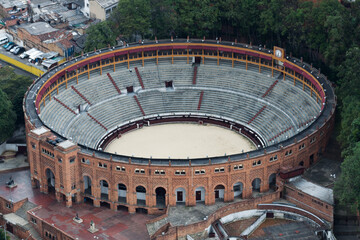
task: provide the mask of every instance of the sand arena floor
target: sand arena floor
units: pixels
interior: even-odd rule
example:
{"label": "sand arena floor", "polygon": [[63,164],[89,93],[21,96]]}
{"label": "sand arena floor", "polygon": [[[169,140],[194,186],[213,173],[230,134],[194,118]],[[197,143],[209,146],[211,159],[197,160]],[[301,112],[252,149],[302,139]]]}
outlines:
{"label": "sand arena floor", "polygon": [[120,139],[115,139],[109,144],[105,150],[107,152],[124,155],[150,158],[148,157],[157,158],[195,158],[221,156],[228,155],[236,153],[245,152],[256,149],[253,143],[243,136],[234,131],[217,126],[211,125],[183,124],[164,124],[162,125],[155,125],[136,130],[123,135]]}

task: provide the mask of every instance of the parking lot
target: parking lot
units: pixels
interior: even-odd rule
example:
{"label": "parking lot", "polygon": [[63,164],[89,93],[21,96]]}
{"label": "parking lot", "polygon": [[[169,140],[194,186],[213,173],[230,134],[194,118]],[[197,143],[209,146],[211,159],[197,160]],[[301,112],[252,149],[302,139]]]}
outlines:
{"label": "parking lot", "polygon": [[[19,57],[20,53],[19,55],[15,55],[9,51],[6,51],[3,47],[3,45],[1,45],[0,50],[0,54],[2,54],[9,57],[29,66],[35,67],[42,71],[45,71],[43,67],[40,65],[36,65],[28,62],[28,58],[22,59]],[[15,67],[15,72],[19,74],[26,75],[31,76],[29,77],[34,77],[34,75],[23,70]],[[0,61],[3,66],[9,65],[9,64],[1,60]],[[27,48],[26,50],[28,50]]]}

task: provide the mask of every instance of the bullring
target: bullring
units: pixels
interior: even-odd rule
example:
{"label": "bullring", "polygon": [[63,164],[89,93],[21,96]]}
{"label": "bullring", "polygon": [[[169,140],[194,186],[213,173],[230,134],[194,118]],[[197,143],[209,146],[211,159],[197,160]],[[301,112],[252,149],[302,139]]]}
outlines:
{"label": "bullring", "polygon": [[[98,50],[71,60],[48,72],[34,82],[25,96],[24,103],[28,151],[33,186],[46,193],[54,192],[58,201],[65,201],[68,207],[74,202],[88,201],[97,206],[103,205],[115,210],[124,208],[131,212],[162,213],[167,205],[183,204],[193,206],[200,202],[210,205],[218,201],[230,202],[240,198],[247,199],[262,193],[276,190],[280,172],[284,174],[300,168],[307,168],[316,162],[327,144],[333,124],[336,101],[331,85],[320,72],[300,60],[285,55],[285,51],[280,48],[268,49],[235,43],[191,40],[178,40],[143,43]],[[197,124],[213,124],[236,131],[254,143],[257,150],[213,157],[177,159],[170,158],[162,159],[150,157],[146,158],[113,154],[103,151],[109,143],[129,131],[148,126],[174,122],[189,122]]]}

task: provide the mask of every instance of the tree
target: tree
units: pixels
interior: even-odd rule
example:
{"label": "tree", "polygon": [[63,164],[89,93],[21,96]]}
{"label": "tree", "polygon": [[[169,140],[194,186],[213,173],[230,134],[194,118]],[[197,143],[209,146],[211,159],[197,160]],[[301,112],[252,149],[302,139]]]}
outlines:
{"label": "tree", "polygon": [[3,229],[0,229],[0,240],[10,240],[10,236],[8,235],[7,234],[5,239],[5,233]]}
{"label": "tree", "polygon": [[90,26],[88,30],[87,31],[87,37],[85,43],[85,51],[93,51],[95,48],[98,49],[104,48],[108,46],[108,45],[112,46],[116,45],[116,36],[117,38],[116,32],[113,28],[112,23],[108,21],[104,21],[97,24]]}
{"label": "tree", "polygon": [[139,36],[143,39],[145,35],[149,34],[150,30],[151,22],[150,24],[151,17],[151,13],[150,0],[120,0],[116,9],[112,14],[110,20],[114,25],[113,25],[117,32],[129,41],[131,42],[136,40],[136,36]]}
{"label": "tree", "polygon": [[175,16],[176,16],[172,2],[172,0],[150,0],[151,8],[151,26],[153,37],[155,37],[155,36],[159,39],[170,38],[172,34],[173,35],[174,35],[177,24],[177,20]]}
{"label": "tree", "polygon": [[360,187],[359,189],[360,183],[360,141],[355,146],[351,155],[347,156],[341,166],[342,173],[340,177],[335,184],[335,192],[337,197],[342,205],[346,205],[350,206],[355,210],[360,210]]}
{"label": "tree", "polygon": [[0,143],[1,143],[7,140],[11,136],[15,128],[16,114],[13,112],[12,107],[13,107],[11,102],[8,98],[6,94],[0,89],[0,103],[1,101],[0,108]]}
{"label": "tree", "polygon": [[31,78],[26,76],[16,74],[13,67],[8,66],[0,69],[0,89],[4,91],[9,99],[12,103],[13,109],[16,114],[16,124],[23,124],[24,122],[23,118],[24,115],[22,107],[22,104],[25,92],[26,92],[28,87],[32,82]]}

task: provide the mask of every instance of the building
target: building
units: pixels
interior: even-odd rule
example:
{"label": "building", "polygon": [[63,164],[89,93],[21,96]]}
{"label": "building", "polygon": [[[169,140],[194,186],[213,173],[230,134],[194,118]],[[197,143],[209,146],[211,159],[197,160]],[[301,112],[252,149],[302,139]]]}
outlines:
{"label": "building", "polygon": [[18,39],[22,42],[25,47],[30,48],[36,48],[44,52],[48,52],[53,51],[57,52],[61,55],[67,57],[72,56],[74,51],[74,47],[70,40],[72,39],[72,33],[66,30],[53,28],[48,23],[44,22],[36,22],[29,24],[24,24],[18,27],[16,33]]}
{"label": "building", "polygon": [[329,188],[324,187],[311,182],[301,177],[296,177],[289,180],[289,183],[285,185],[286,199],[291,202],[310,212],[314,212],[318,216],[332,223],[333,221],[334,205],[334,201],[333,190]]}
{"label": "building", "polygon": [[[105,49],[78,57],[43,75],[28,90],[37,94],[26,94],[24,104],[28,152],[30,165],[32,186],[47,194],[54,194],[59,202],[64,202],[69,208],[76,202],[89,202],[95,206],[104,206],[113,210],[126,209],[129,213],[142,212],[153,214],[166,213],[167,206],[185,205],[194,206],[200,203],[211,206],[217,202],[229,202],[237,206],[222,209],[202,224],[184,227],[184,233],[206,228],[218,216],[238,210],[253,209],[256,205],[280,199],[287,176],[299,174],[299,167],[306,169],[317,162],[329,140],[334,123],[336,100],[331,84],[314,68],[298,59],[286,56],[284,50],[276,47],[272,50],[234,43],[217,43],[198,40],[176,42],[148,43]],[[179,159],[148,158],[113,154],[104,151],[109,143],[128,131],[156,124],[176,121],[219,125],[242,134],[257,147],[254,151],[214,157]],[[324,224],[321,218],[331,222],[325,205],[322,214],[314,210],[324,198],[310,193],[298,183],[290,181],[284,188],[295,189],[309,200],[302,208],[314,214],[314,220]],[[175,239],[177,228],[171,228],[167,236],[159,239]],[[333,210],[329,202],[328,211]],[[244,204],[237,199],[247,200]],[[114,100],[125,101],[116,104]],[[242,76],[240,80],[232,76]],[[298,199],[299,193],[292,199]]]}
{"label": "building", "polygon": [[102,20],[102,21],[107,19],[110,15],[116,8],[118,4],[118,0],[90,0],[89,3],[89,5],[90,17]]}

